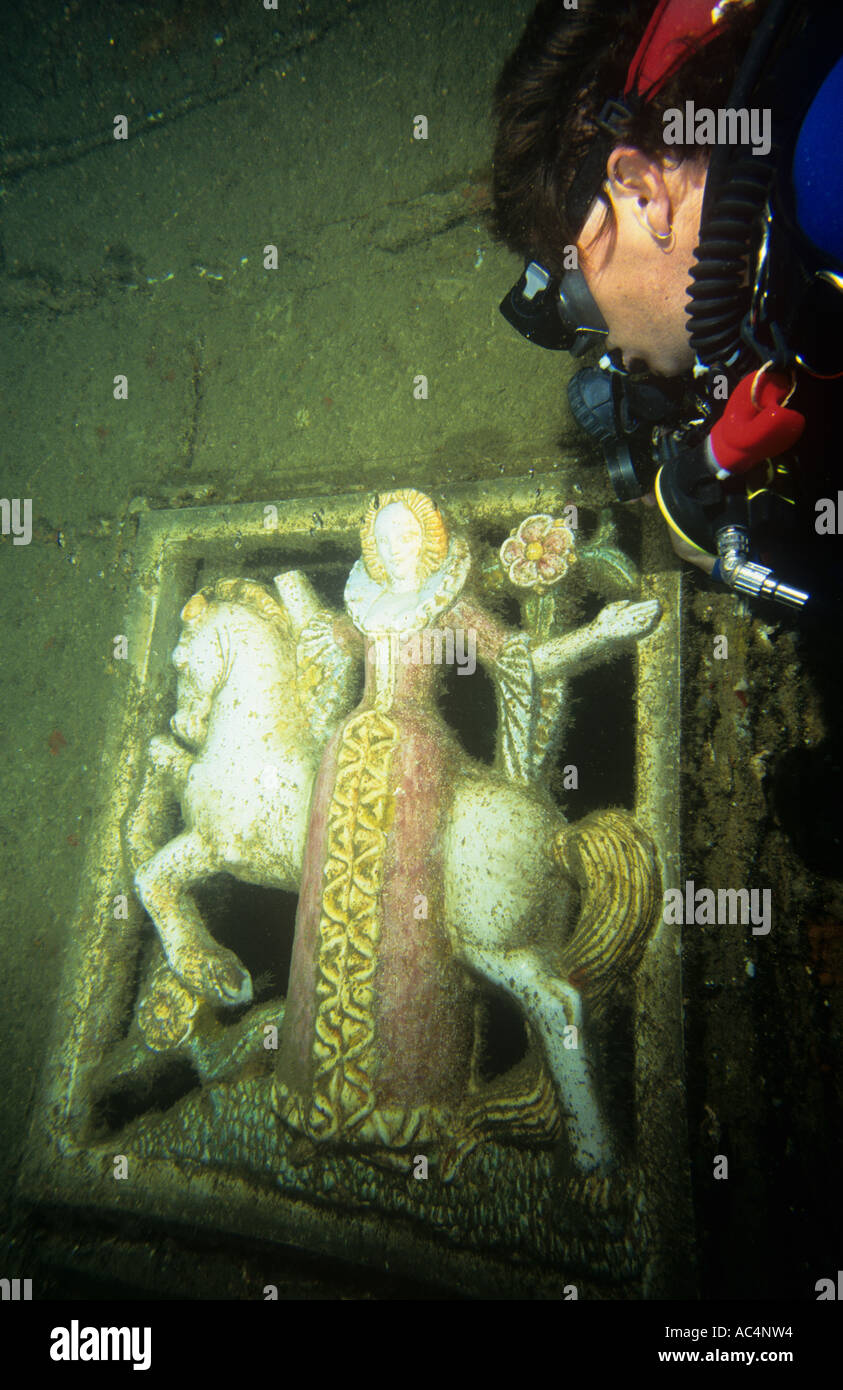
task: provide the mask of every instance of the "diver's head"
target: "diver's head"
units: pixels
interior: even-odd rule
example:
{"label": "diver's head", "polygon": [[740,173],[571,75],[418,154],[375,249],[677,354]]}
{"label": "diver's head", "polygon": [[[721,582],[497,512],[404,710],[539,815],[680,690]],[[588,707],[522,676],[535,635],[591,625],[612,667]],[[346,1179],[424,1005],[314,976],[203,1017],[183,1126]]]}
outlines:
{"label": "diver's head", "polygon": [[[692,12],[700,38],[679,41],[668,25],[647,49],[642,39],[658,7],[655,0],[580,0],[575,11],[563,7],[560,0],[541,0],[498,82],[494,96],[498,130],[494,156],[492,224],[494,234],[512,250],[543,268],[552,279],[554,301],[566,298],[566,278],[572,278],[572,248],[576,248],[585,326],[608,328],[608,346],[620,349],[627,369],[645,368],[658,375],[676,375],[693,366],[686,316],[693,251],[698,241],[709,151],[693,142],[694,131],[683,129],[684,143],[669,144],[665,138],[665,112],[692,103],[698,108],[723,108],[764,4],[720,3],[718,21],[712,28],[712,8],[689,1],[676,11],[680,21]],[[586,345],[586,335],[550,342],[516,322],[514,326],[545,345],[578,350]]]}

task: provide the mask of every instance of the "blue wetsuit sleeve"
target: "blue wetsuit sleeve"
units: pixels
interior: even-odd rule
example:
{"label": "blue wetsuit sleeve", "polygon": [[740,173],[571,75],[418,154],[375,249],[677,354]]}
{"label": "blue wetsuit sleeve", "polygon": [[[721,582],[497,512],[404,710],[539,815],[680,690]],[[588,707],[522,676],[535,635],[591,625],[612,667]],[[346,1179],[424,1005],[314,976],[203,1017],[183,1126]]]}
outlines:
{"label": "blue wetsuit sleeve", "polygon": [[802,122],[794,154],[792,170],[797,216],[801,229],[819,251],[843,267],[843,156],[841,152],[841,125],[843,121],[843,57],[841,57],[821,85]]}

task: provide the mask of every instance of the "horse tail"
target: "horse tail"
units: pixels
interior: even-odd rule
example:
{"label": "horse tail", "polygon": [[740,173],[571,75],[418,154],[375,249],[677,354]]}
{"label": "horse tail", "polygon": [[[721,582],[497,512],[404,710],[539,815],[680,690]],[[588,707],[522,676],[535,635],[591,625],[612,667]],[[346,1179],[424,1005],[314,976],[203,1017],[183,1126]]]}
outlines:
{"label": "horse tail", "polygon": [[619,808],[591,813],[576,825],[555,834],[552,844],[552,854],[560,869],[575,880],[581,891],[581,912],[572,934],[563,949],[562,970],[570,982],[589,1002],[593,1011],[600,1012],[622,977],[630,975],[639,963],[656,922],[661,898],[661,876],[654,844],[629,813]]}

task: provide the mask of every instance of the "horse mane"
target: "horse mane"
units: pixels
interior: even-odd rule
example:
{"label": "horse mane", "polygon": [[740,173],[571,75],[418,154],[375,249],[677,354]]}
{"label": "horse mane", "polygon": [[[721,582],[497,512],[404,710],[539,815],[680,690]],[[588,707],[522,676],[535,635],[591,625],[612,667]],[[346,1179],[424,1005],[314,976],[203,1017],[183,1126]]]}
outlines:
{"label": "horse mane", "polygon": [[294,638],[289,616],[277,598],[262,584],[248,578],[239,577],[219,579],[213,584],[199,591],[210,602],[227,602],[242,605],[270,624],[284,641],[289,642]]}

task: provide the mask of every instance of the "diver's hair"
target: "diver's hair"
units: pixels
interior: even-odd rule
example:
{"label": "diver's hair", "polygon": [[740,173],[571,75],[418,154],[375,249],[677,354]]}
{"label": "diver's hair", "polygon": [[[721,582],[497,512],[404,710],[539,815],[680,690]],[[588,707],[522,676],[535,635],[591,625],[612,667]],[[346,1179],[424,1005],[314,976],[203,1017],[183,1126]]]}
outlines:
{"label": "diver's hair", "polygon": [[377,495],[368,507],[361,530],[361,546],[364,565],[371,578],[385,586],[388,581],[388,575],[379,555],[374,535],[374,526],[378,513],[387,505],[399,503],[408,508],[420,526],[423,542],[419,565],[419,579],[422,583],[439,569],[447,555],[449,539],[442,515],[431,499],[416,489],[404,488]]}
{"label": "diver's hair", "polygon": [[[589,148],[595,130],[593,122],[606,100],[620,96],[630,64],[655,7],[655,0],[580,0],[576,10],[564,9],[561,0],[540,0],[518,45],[501,72],[494,93],[494,115],[497,126],[490,220],[492,235],[523,258],[536,257],[556,276],[564,269],[564,247],[574,243],[582,228],[571,225],[564,206],[572,181]],[[698,145],[665,145],[663,111],[691,100],[698,107],[725,107],[742,59],[767,0],[747,4],[726,4],[717,35],[707,43],[688,41],[690,57],[634,119],[626,142],[651,156],[678,162],[705,157]],[[614,224],[611,207],[603,194],[608,210],[599,234]]]}

